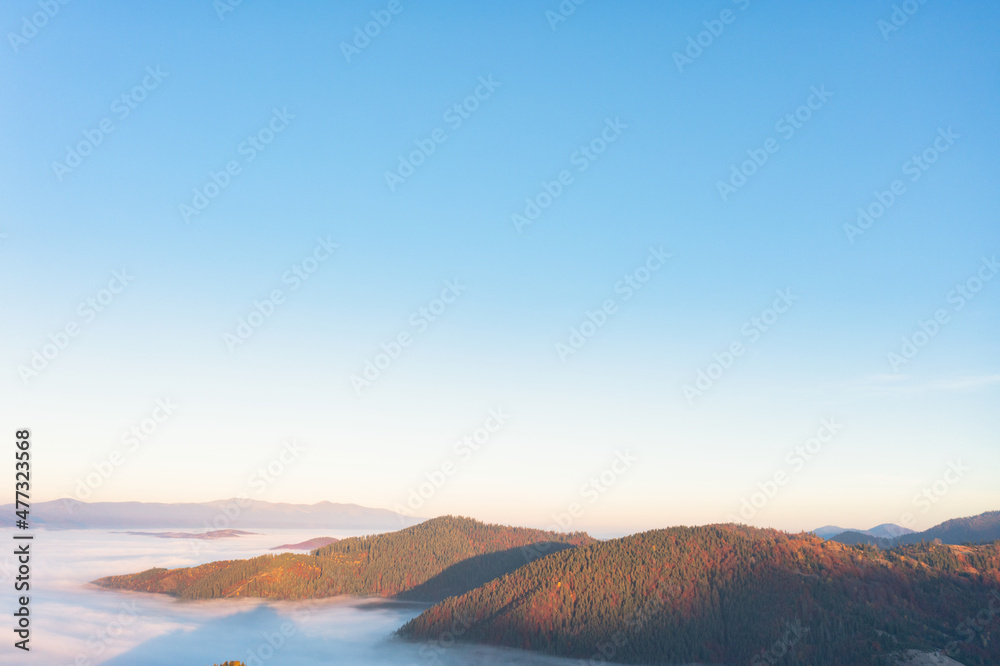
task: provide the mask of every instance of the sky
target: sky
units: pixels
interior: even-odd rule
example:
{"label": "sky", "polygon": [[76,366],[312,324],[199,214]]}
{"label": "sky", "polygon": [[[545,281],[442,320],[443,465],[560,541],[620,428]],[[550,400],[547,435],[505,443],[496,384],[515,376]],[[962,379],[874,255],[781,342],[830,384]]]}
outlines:
{"label": "sky", "polygon": [[922,530],[949,518],[1000,509],[1000,387],[998,227],[1000,8],[991,3],[597,2],[291,2],[186,0],[164,4],[14,1],[0,7],[0,138],[0,279],[3,428],[31,431],[33,502],[68,497],[89,501],[203,501],[238,496],[277,502],[346,502],[428,516],[452,513],[502,523],[619,534],[679,524],[741,522],[795,531],[831,524],[862,529],[889,521]]}

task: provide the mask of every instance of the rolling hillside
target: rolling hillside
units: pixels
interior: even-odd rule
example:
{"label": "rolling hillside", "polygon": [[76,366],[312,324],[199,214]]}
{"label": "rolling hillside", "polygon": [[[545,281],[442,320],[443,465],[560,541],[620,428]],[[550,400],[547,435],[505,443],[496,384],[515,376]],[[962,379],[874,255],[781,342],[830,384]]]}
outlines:
{"label": "rolling hillside", "polygon": [[[733,525],[658,530],[556,553],[427,610],[399,630],[403,637],[434,640],[448,632],[458,640],[528,649],[569,657],[631,663],[811,664],[815,665],[876,664],[909,650],[951,649],[954,657],[967,666],[1000,664],[1000,543],[972,548],[929,544],[905,546],[889,551],[825,541],[811,534],[798,535]],[[992,611],[993,621],[976,623]]]}
{"label": "rolling hillside", "polygon": [[430,520],[400,531],[370,536],[344,539],[317,549],[308,555],[287,553],[242,560],[218,561],[192,568],[168,569],[157,568],[134,574],[105,577],[92,582],[104,588],[162,593],[188,599],[235,597],[258,597],[288,599],[318,598],[343,594],[362,596],[371,595],[425,601],[435,601],[467,591],[545,554],[595,542],[584,533],[560,534],[538,530],[485,524],[471,519],[447,516]]}

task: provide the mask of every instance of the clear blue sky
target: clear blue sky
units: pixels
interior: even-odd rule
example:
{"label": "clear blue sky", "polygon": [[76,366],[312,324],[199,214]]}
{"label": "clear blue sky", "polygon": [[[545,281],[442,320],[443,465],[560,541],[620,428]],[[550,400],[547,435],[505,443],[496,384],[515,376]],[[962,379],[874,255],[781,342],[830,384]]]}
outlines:
{"label": "clear blue sky", "polygon": [[[583,3],[561,22],[558,2],[243,2],[222,15],[210,0],[51,4],[16,0],[0,8],[1,235],[4,428],[31,427],[35,436],[34,499],[197,501],[244,494],[269,501],[338,501],[393,508],[437,470],[446,478],[415,514],[453,513],[542,527],[579,502],[572,527],[610,533],[725,520],[777,473],[786,480],[747,522],[796,530],[834,523],[865,528],[912,514],[914,528],[999,507],[1000,279],[975,282],[1000,250],[997,123],[1000,10],[992,3],[926,3],[893,26],[893,3],[680,2]],[[903,364],[890,357],[941,309],[946,322]],[[239,345],[237,324],[276,289],[282,303]],[[809,461],[794,452],[830,418],[843,426]],[[476,450],[453,443],[473,434],[500,407],[508,417]],[[77,333],[34,375],[30,362],[69,325]],[[166,418],[142,441],[122,437],[154,414]],[[409,343],[389,365],[376,355],[401,333]],[[529,224],[515,223],[528,197],[548,206]],[[368,42],[345,49],[374,17],[386,22]],[[710,365],[736,342],[742,352],[723,373]],[[412,171],[400,166],[420,144],[435,147]],[[185,210],[206,187],[215,196],[196,216]],[[360,383],[367,360],[387,365],[370,385]],[[95,467],[112,472],[83,492],[77,489]],[[718,375],[701,395],[692,393],[700,370]],[[856,234],[859,208],[883,215]],[[271,482],[253,474],[269,464],[282,472]],[[276,464],[286,438],[302,448]],[[973,298],[955,295],[972,278]]]}

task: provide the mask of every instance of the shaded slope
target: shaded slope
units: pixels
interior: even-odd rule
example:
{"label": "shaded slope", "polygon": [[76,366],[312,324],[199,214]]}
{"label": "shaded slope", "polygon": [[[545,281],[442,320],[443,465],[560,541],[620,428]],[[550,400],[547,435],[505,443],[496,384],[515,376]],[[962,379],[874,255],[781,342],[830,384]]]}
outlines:
{"label": "shaded slope", "polygon": [[[602,656],[619,663],[704,663],[867,664],[904,649],[939,649],[965,639],[960,624],[994,604],[1000,617],[1000,544],[970,548],[928,545],[910,546],[887,552],[868,546],[850,547],[809,535],[793,536],[771,530],[727,525],[659,530],[561,552],[539,560],[461,596],[445,600],[405,625],[399,632],[409,638],[434,639],[449,632],[459,640],[488,643],[580,658]],[[974,640],[956,645],[958,661],[971,666],[1000,663],[1000,639],[995,625],[976,632]],[[773,661],[760,661],[766,653]]]}
{"label": "shaded slope", "polygon": [[991,511],[976,516],[953,519],[944,522],[923,532],[914,533],[899,537],[894,541],[898,544],[918,543],[922,541],[931,541],[938,539],[947,544],[980,543],[989,543],[1000,539],[1000,511]]}

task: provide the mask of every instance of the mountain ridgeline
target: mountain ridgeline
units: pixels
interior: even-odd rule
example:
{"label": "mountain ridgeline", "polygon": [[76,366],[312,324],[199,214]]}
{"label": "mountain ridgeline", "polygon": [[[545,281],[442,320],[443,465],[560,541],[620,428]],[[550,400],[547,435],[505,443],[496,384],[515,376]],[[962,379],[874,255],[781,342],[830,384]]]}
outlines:
{"label": "mountain ridgeline", "polygon": [[405,638],[435,640],[447,634],[457,640],[534,650],[556,655],[613,662],[660,664],[697,663],[842,665],[892,663],[908,650],[943,650],[967,666],[1000,664],[1000,543],[972,547],[925,543],[883,551],[869,545],[849,546],[807,534],[796,535],[736,525],[662,529],[558,552],[433,607],[399,629]]}
{"label": "mountain ridgeline", "polygon": [[922,532],[912,532],[891,538],[882,537],[872,534],[873,530],[863,532],[851,530],[832,536],[831,540],[852,545],[861,543],[873,545],[883,548],[891,548],[899,545],[938,541],[953,545],[990,543],[1000,539],[1000,511],[993,511],[974,516],[949,520]]}
{"label": "mountain ridgeline", "polygon": [[467,518],[447,516],[426,521],[410,528],[371,536],[347,538],[316,549],[308,555],[285,553],[242,560],[219,561],[191,568],[169,569],[156,568],[135,574],[105,577],[92,582],[98,586],[114,589],[163,593],[186,599],[257,597],[281,599],[303,599],[343,595],[396,597],[402,599],[433,602],[470,590],[546,554],[595,542],[585,533],[562,534],[532,529],[486,524]]}

